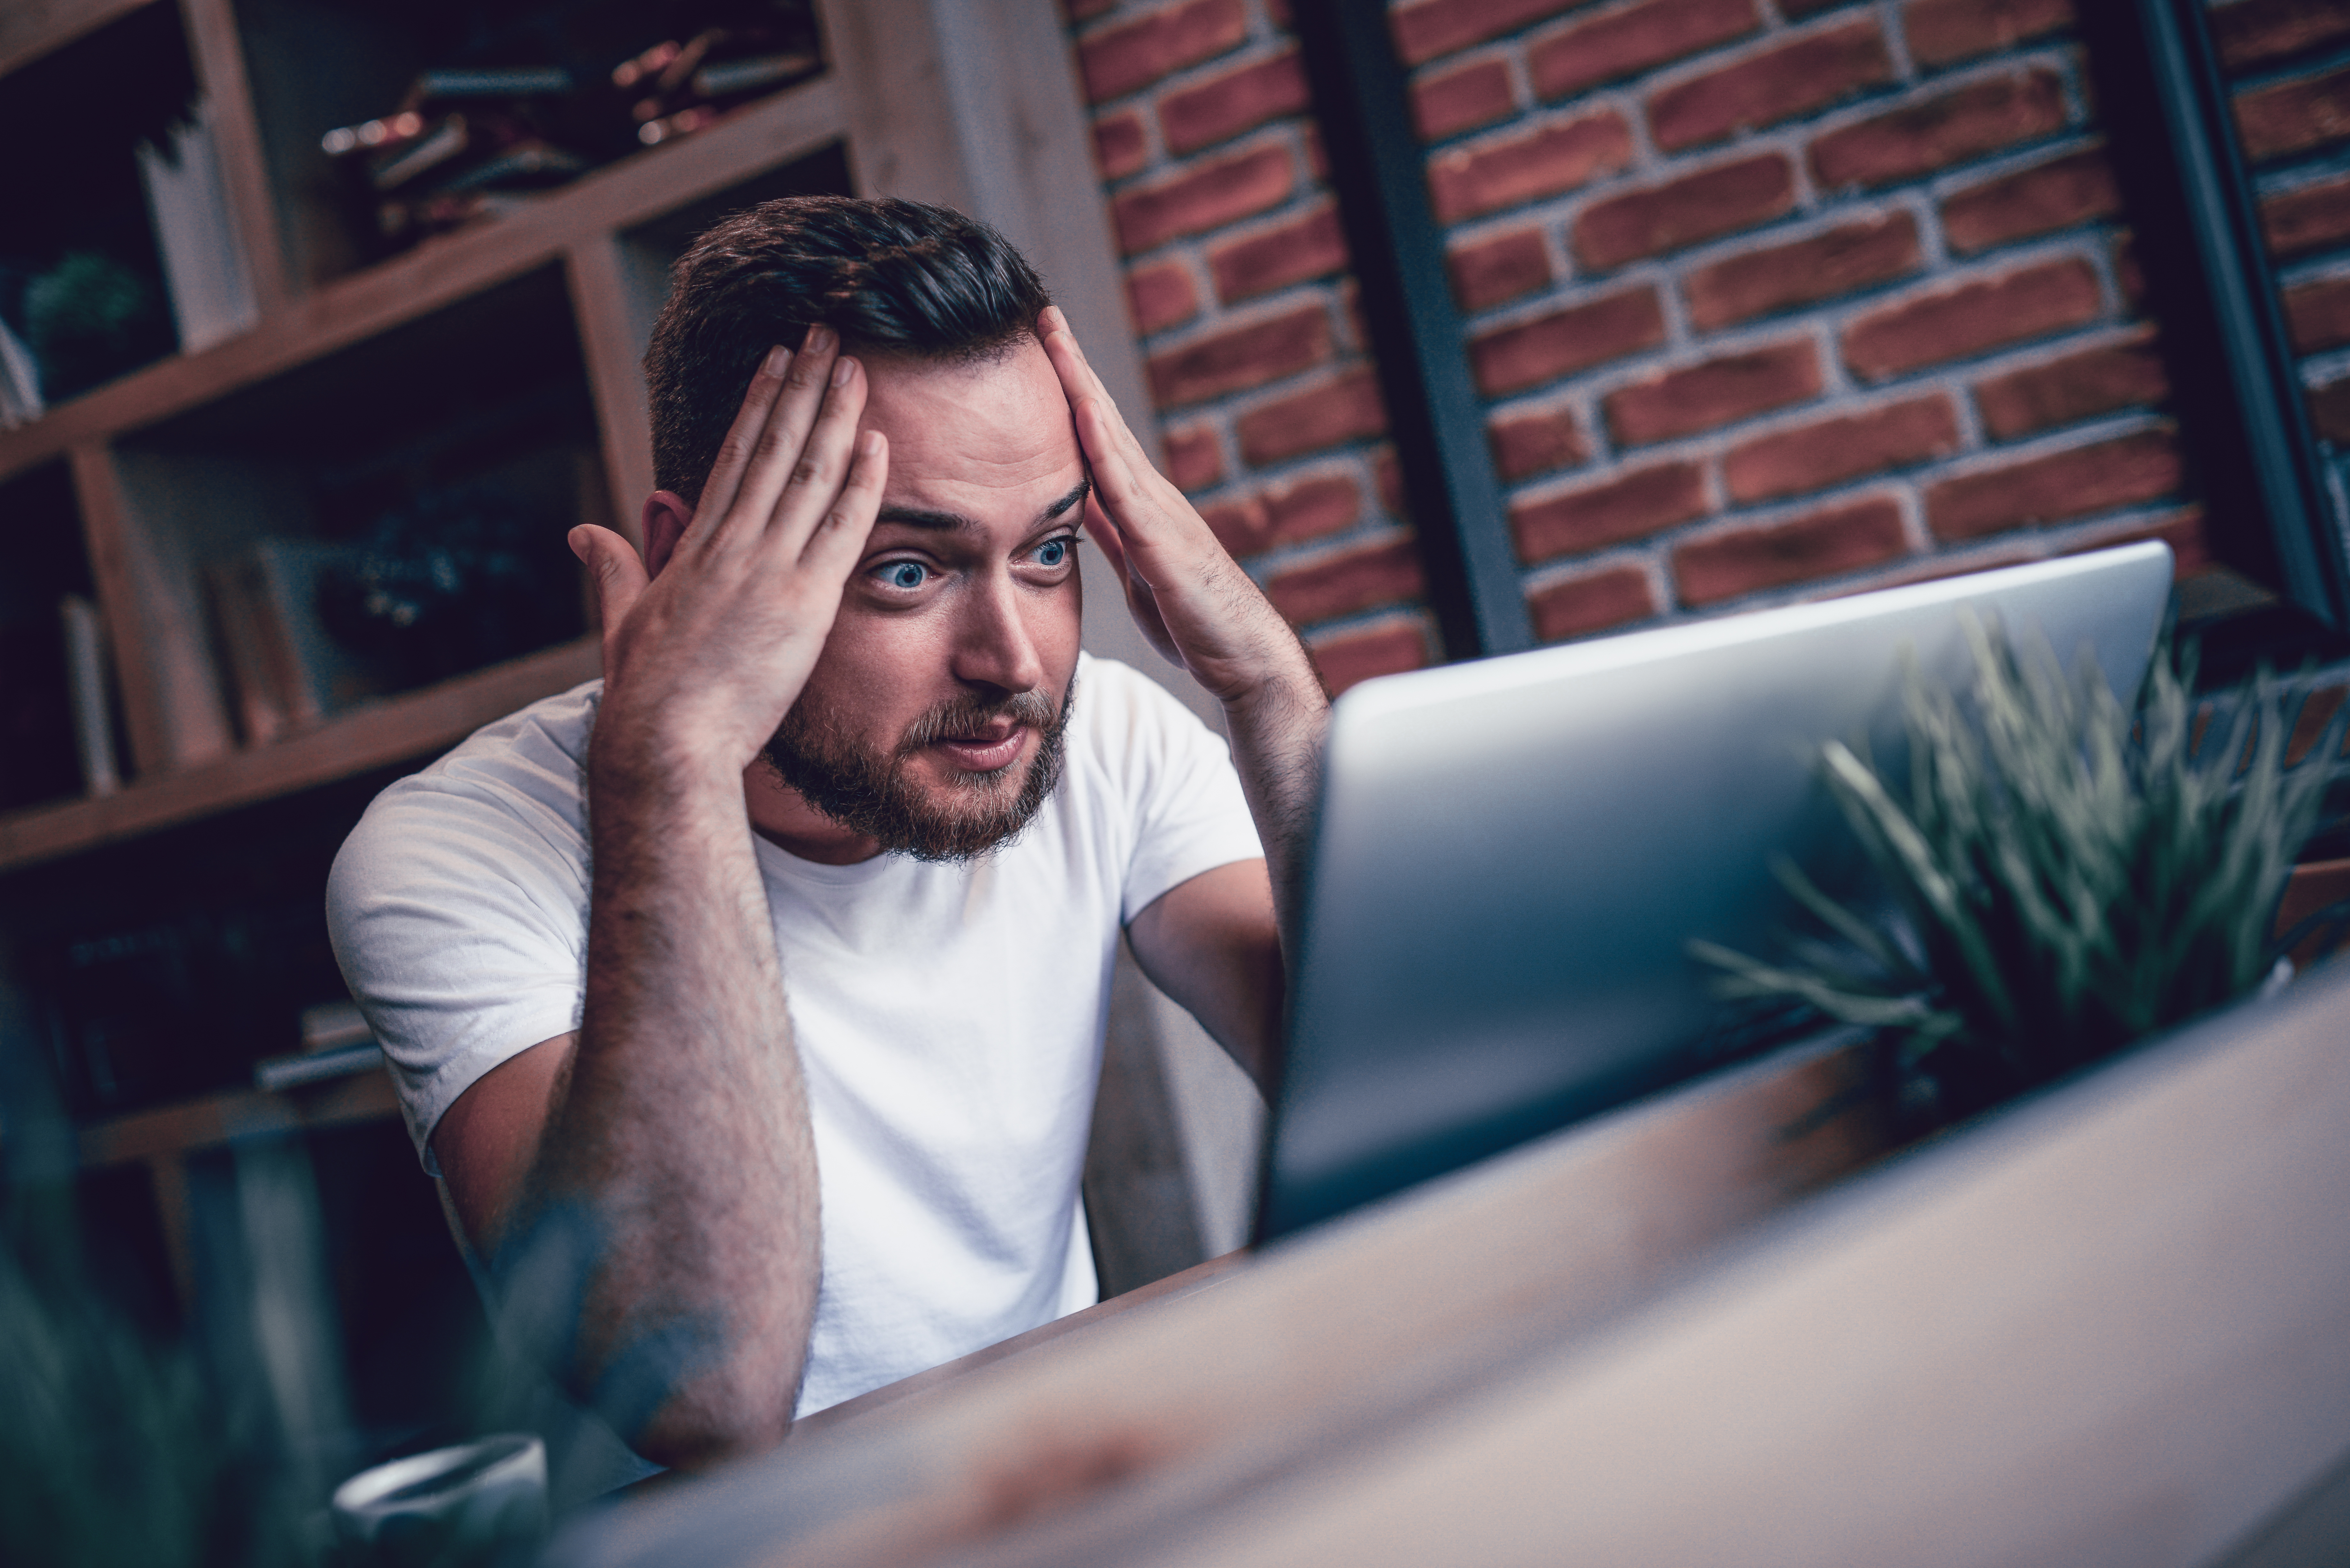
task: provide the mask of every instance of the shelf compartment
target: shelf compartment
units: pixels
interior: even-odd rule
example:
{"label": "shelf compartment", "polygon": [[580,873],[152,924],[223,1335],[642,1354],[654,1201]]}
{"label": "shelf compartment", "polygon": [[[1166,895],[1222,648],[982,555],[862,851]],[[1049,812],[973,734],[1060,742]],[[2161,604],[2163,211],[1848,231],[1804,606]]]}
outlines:
{"label": "shelf compartment", "polygon": [[78,1134],[78,1158],[83,1168],[170,1158],[248,1137],[381,1120],[399,1115],[396,1096],[387,1071],[376,1070],[317,1087],[276,1094],[255,1090],[234,1090],[87,1125]]}
{"label": "shelf compartment", "polygon": [[844,94],[832,77],[823,77],[751,107],[703,132],[587,175],[520,215],[442,237],[315,293],[246,333],[198,354],[171,358],[54,409],[36,423],[0,432],[0,479],[120,431],[165,421],[243,387],[279,375],[536,269],[561,263],[567,251],[741,183],[776,163],[793,161],[846,136],[847,118]]}
{"label": "shelf compartment", "polygon": [[390,764],[424,759],[446,750],[473,731],[530,702],[593,679],[600,672],[600,649],[591,636],[431,688],[352,710],[298,737],[130,784],[116,795],[0,815],[0,872],[30,866]]}
{"label": "shelf compartment", "polygon": [[[176,6],[160,4],[136,8],[24,64],[0,80],[0,144],[18,151],[0,165],[0,209],[17,218],[0,238],[0,316],[36,370],[36,387],[12,389],[9,403],[32,397],[47,405],[61,403],[178,352],[173,297],[141,173],[140,146],[172,144],[174,125],[198,111],[195,76]],[[158,178],[185,180],[159,166]]]}
{"label": "shelf compartment", "polygon": [[[381,210],[416,214],[411,199],[430,192],[445,176],[483,163],[485,145],[513,142],[570,167],[610,168],[646,156],[645,130],[629,110],[646,89],[623,90],[610,74],[679,28],[690,33],[704,23],[683,15],[698,7],[648,8],[631,0],[420,0],[397,7],[325,4],[318,0],[237,0],[243,46],[283,244],[298,290],[328,286],[410,247],[415,229],[387,231]],[[376,190],[353,165],[372,156],[356,150],[339,161],[324,151],[320,138],[330,130],[380,122],[410,107],[421,109],[427,131],[440,126],[462,151],[388,190]],[[407,96],[421,73],[551,68],[568,74],[574,88],[557,93],[416,103]],[[768,78],[767,93],[816,66],[816,27],[803,1],[772,0],[764,8],[735,5],[729,25],[738,30],[757,10],[772,36],[753,50],[793,62],[783,75]],[[476,222],[493,227],[548,197],[545,189],[533,193],[508,192],[489,204],[511,212]],[[747,82],[719,101],[740,113],[762,89]],[[462,177],[442,198],[463,203]],[[560,189],[560,173],[536,182]],[[411,147],[438,142],[428,133]]]}
{"label": "shelf compartment", "polygon": [[[90,605],[94,590],[69,472],[65,464],[49,464],[0,485],[0,545],[11,565],[0,576],[0,812],[82,796],[90,786],[78,742],[74,676],[61,607],[67,595]],[[107,759],[118,755],[109,681],[100,668],[94,697],[99,745]]]}

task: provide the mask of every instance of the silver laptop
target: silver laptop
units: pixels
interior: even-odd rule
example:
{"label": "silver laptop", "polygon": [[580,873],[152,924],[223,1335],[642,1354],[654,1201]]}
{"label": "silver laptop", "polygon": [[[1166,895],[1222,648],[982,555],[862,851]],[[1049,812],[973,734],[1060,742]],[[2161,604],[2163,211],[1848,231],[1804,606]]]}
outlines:
{"label": "silver laptop", "polygon": [[2166,545],[2152,544],[1375,680],[1349,691],[1334,709],[1315,853],[1293,981],[1287,1062],[1269,1134],[1256,1235],[1272,1240],[1702,1071],[1719,1010],[1686,945],[1700,937],[1763,955],[1792,911],[1768,865],[1783,850],[1833,885],[1850,867],[1849,836],[1818,778],[1821,743],[1866,734],[1879,760],[1903,758],[1904,649],[1929,681],[1968,691],[1974,670],[1959,611],[1998,620],[2028,649],[2038,638],[2068,665],[2087,648],[2123,701],[2131,701],[2166,607],[2173,562]]}

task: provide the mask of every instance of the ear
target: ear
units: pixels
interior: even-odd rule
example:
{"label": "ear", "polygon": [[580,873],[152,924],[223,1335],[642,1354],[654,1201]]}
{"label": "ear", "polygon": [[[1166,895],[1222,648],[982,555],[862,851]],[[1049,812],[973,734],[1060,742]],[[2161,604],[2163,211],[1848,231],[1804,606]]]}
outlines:
{"label": "ear", "polygon": [[694,507],[671,491],[656,491],[645,502],[642,514],[642,535],[645,544],[644,556],[649,576],[657,576],[667,564],[692,517]]}

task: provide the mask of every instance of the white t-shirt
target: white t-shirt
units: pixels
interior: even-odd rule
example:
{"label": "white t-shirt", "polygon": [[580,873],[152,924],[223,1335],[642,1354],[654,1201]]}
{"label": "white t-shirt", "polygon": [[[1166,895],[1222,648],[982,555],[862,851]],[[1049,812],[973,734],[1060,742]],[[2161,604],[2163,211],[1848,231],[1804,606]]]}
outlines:
{"label": "white t-shirt", "polygon": [[[1061,782],[1019,839],[972,862],[937,867],[891,854],[850,867],[818,866],[755,841],[807,1089],[821,1189],[823,1275],[799,1411],[802,1415],[1015,1334],[1094,1302],[1097,1290],[1078,1195],[1118,929],[1170,888],[1215,867],[1263,855],[1223,742],[1171,697],[1130,668],[1081,656]],[[411,1133],[431,1169],[430,1134],[445,1109],[493,1065],[580,1023],[589,893],[583,769],[601,682],[591,682],[495,722],[374,801],[338,857],[328,885],[328,923],[346,978],[389,1057]]]}

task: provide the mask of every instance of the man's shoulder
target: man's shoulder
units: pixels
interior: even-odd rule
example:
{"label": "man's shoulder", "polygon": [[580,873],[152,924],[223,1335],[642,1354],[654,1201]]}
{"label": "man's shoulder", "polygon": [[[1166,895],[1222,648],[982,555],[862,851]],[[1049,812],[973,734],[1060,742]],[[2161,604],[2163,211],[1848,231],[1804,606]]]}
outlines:
{"label": "man's shoulder", "polygon": [[427,767],[393,783],[377,796],[350,836],[338,861],[367,861],[385,855],[411,858],[423,845],[438,841],[478,850],[488,841],[506,842],[569,858],[584,852],[586,753],[603,683],[598,679],[542,699],[479,729]]}

